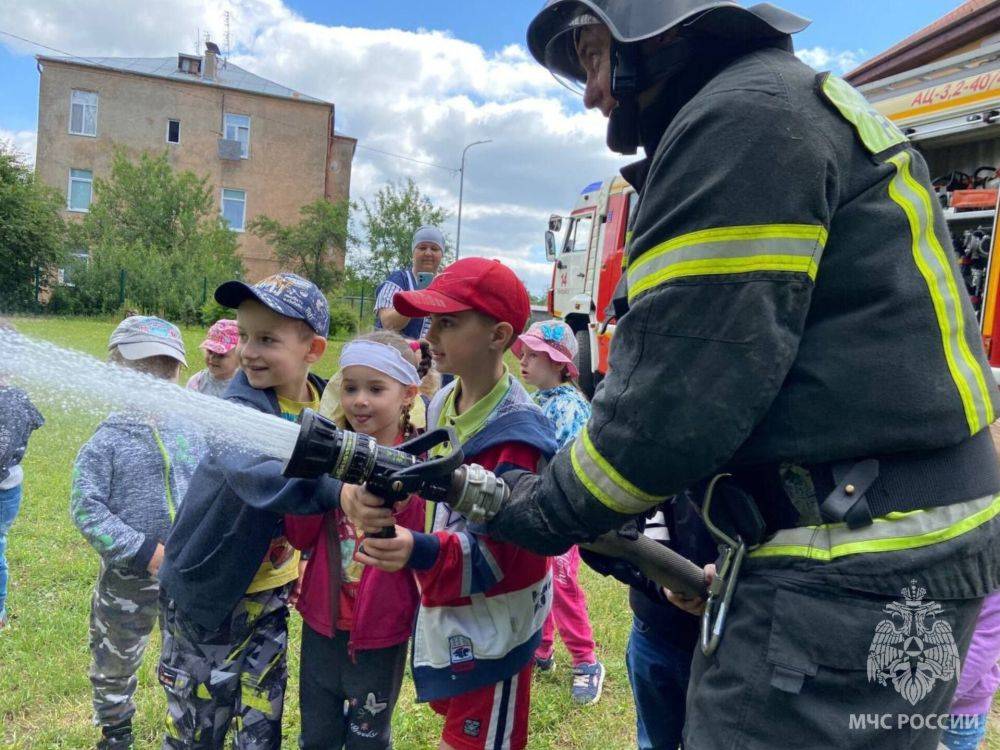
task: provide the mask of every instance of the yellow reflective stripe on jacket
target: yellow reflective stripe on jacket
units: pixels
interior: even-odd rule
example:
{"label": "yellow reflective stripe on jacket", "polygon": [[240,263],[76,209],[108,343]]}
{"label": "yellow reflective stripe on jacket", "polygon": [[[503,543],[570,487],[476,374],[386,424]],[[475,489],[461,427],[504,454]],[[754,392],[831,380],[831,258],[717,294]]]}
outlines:
{"label": "yellow reflective stripe on jacket", "polygon": [[876,110],[862,94],[841,78],[828,74],[822,85],[823,94],[838,110],[845,119],[853,125],[865,147],[873,154],[877,154],[908,141],[907,137],[893,122]]}
{"label": "yellow reflective stripe on jacket", "polygon": [[984,374],[970,348],[966,336],[960,293],[945,251],[936,235],[932,199],[928,191],[913,178],[910,169],[912,154],[908,151],[903,151],[886,160],[896,168],[896,174],[889,186],[889,196],[904,211],[910,227],[913,258],[928,287],[937,320],[947,366],[959,393],[971,434],[975,434],[993,422],[995,417]]}
{"label": "yellow reflective stripe on jacket", "polygon": [[844,524],[831,524],[780,530],[772,539],[749,553],[752,558],[779,557],[800,557],[826,562],[849,555],[867,553],[889,552],[924,547],[950,540],[981,526],[1000,514],[1000,494],[942,507],[903,513],[894,513],[884,518],[875,519],[873,525],[852,531]]}
{"label": "yellow reflective stripe on jacket", "polygon": [[668,496],[655,496],[645,492],[634,485],[619,473],[597,450],[590,439],[588,432],[584,429],[573,445],[571,451],[571,460],[576,476],[586,489],[602,503],[613,511],[624,514],[632,514],[643,513],[651,507],[665,501]]}
{"label": "yellow reflective stripe on jacket", "polygon": [[175,522],[176,509],[172,494],[170,483],[171,467],[171,462],[169,454],[165,446],[157,429],[152,426],[152,430],[155,440],[164,462],[163,476],[164,480],[167,506],[169,518],[171,523]]}
{"label": "yellow reflective stripe on jacket", "polygon": [[786,224],[723,227],[703,230],[673,238],[644,252],[628,269],[629,300],[668,281],[683,277],[772,271],[803,273],[815,280],[821,255],[827,240],[827,229],[818,225]]}

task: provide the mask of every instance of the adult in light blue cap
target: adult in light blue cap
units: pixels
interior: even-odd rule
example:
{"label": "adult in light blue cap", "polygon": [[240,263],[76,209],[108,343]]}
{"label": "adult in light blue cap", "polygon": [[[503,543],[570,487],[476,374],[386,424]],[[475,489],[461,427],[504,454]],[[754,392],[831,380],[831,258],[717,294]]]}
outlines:
{"label": "adult in light blue cap", "polygon": [[439,270],[443,259],[446,242],[443,233],[436,226],[424,225],[414,232],[411,245],[412,255],[412,264],[410,268],[393,270],[376,291],[375,316],[375,328],[382,328],[398,332],[406,338],[416,340],[424,337],[429,323],[429,318],[409,318],[396,312],[392,303],[393,295],[398,292],[419,290],[426,287]]}

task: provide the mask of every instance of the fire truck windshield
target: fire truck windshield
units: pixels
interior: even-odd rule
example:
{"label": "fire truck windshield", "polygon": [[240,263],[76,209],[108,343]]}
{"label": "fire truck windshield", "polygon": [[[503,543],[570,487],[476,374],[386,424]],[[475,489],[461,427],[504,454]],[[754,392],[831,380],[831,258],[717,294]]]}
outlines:
{"label": "fire truck windshield", "polygon": [[587,250],[590,238],[593,219],[593,214],[589,213],[582,216],[572,218],[572,222],[567,234],[566,241],[564,247],[564,252],[568,253],[575,252],[583,252]]}

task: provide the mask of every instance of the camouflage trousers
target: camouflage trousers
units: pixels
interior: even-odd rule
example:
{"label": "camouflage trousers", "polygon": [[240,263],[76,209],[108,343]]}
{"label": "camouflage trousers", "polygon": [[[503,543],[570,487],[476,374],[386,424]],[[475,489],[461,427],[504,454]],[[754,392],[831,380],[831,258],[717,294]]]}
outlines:
{"label": "camouflage trousers", "polygon": [[92,598],[89,629],[92,660],[89,675],[93,690],[94,721],[99,725],[112,725],[131,719],[136,709],[133,698],[137,683],[137,673],[153,627],[158,617],[158,582],[150,575],[136,575],[106,566],[102,563]]}
{"label": "camouflage trousers", "polygon": [[288,599],[291,583],[281,587],[244,596],[224,623],[217,630],[208,630],[186,618],[170,601],[163,601],[164,638],[159,677],[167,696],[166,732],[163,749],[222,749],[228,732],[232,729],[232,745],[239,750],[262,750],[281,747],[281,720],[287,679]]}

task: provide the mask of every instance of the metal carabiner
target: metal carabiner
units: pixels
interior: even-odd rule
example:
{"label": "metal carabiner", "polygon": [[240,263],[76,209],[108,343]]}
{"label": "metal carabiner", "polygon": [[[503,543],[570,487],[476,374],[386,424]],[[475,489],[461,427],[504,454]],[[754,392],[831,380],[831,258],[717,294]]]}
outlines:
{"label": "metal carabiner", "polygon": [[721,558],[715,577],[709,586],[705,609],[702,615],[700,645],[704,656],[712,656],[720,644],[730,603],[736,586],[741,566],[747,550],[747,545],[739,535],[731,537],[712,523],[710,515],[712,497],[717,482],[732,475],[720,473],[711,480],[706,491],[702,509],[702,517],[709,531],[719,544]]}

